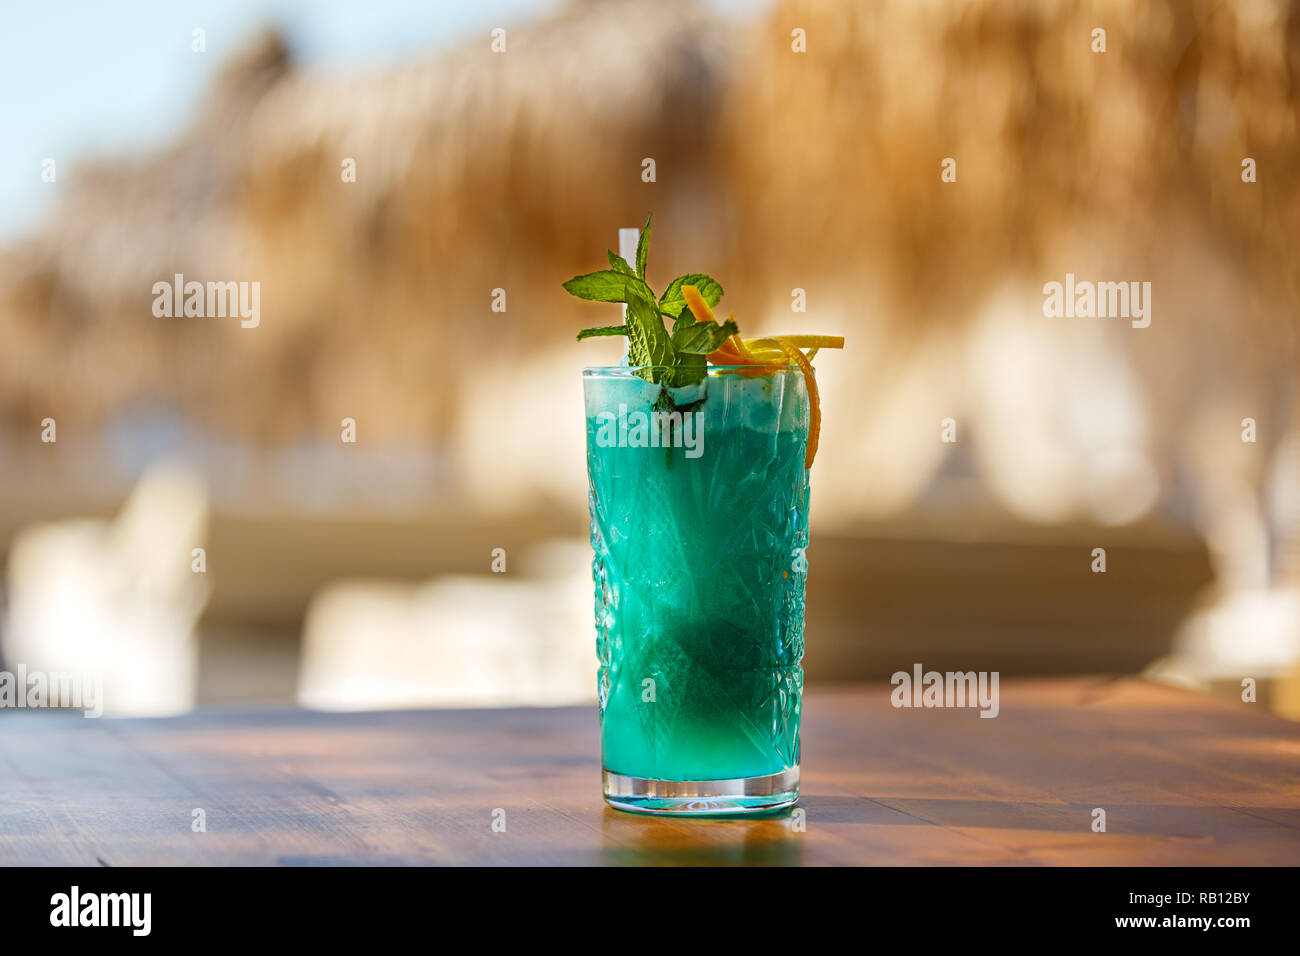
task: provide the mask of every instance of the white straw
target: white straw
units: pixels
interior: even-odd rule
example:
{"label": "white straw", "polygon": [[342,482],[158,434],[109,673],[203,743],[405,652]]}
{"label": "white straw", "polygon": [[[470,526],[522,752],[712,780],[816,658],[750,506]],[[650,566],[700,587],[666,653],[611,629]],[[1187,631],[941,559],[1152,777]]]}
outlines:
{"label": "white straw", "polygon": [[[630,228],[619,228],[618,233],[619,255],[635,269],[636,265],[636,253],[639,241],[639,228],[634,227]],[[625,303],[622,308],[623,314],[623,320],[626,325],[627,318],[627,306]],[[629,350],[625,346],[624,360],[629,361]]]}

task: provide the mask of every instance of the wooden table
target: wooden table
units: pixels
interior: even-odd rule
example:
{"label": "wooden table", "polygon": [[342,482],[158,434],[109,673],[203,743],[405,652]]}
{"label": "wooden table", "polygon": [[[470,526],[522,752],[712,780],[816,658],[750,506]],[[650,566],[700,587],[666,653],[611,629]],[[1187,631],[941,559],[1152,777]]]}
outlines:
{"label": "wooden table", "polygon": [[[0,712],[0,864],[940,864],[1295,864],[1300,861],[1300,726],[1271,717],[1254,704],[1230,703],[1133,679],[1063,679],[1003,683],[1000,717],[982,720],[974,710],[896,710],[889,705],[887,686],[815,689],[807,696],[804,735],[803,832],[787,816],[761,820],[690,820],[638,817],[610,810],[600,800],[596,718],[590,709],[323,714],[295,710],[211,711],[165,720],[90,720],[69,712]],[[1093,809],[1106,809],[1107,833],[1092,832]],[[207,832],[194,832],[195,809],[202,810]],[[505,832],[492,830],[496,810],[504,810]]]}

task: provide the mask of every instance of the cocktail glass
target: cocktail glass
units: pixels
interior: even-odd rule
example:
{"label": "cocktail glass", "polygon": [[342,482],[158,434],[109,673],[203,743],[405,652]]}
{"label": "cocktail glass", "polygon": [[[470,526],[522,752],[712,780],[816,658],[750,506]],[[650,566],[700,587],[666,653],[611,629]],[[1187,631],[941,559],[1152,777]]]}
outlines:
{"label": "cocktail glass", "polygon": [[709,367],[700,384],[672,389],[669,370],[617,367],[584,369],[588,463],[604,795],[615,808],[648,813],[727,814],[774,811],[798,799],[804,608],[809,484],[805,461],[810,415],[807,387],[798,369]]}

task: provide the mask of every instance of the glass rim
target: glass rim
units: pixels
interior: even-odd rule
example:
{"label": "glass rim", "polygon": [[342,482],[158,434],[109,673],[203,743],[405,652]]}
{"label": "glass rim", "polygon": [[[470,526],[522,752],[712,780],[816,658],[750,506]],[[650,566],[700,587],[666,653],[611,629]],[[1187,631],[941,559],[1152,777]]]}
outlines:
{"label": "glass rim", "polygon": [[[656,366],[652,365],[630,366],[587,366],[582,369],[583,376],[612,373],[623,374],[650,371],[669,372],[677,369],[673,366]],[[753,371],[760,368],[765,370],[765,374],[775,374],[783,372],[790,372],[802,374],[802,370],[796,365],[781,365],[765,366],[752,364],[746,365],[710,365],[706,366],[706,373],[738,371]]]}

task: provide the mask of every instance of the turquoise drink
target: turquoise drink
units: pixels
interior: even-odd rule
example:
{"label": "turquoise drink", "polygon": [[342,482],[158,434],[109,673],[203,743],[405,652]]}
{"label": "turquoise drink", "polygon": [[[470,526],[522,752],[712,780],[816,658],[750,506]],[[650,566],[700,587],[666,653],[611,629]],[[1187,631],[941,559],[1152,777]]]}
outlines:
{"label": "turquoise drink", "polygon": [[772,810],[791,805],[798,797],[804,606],[809,485],[805,464],[810,416],[807,385],[797,368],[733,369],[712,366],[699,384],[669,389],[670,377],[647,369],[591,368],[584,373],[599,696],[605,798],[615,807],[646,812],[714,814]]}

